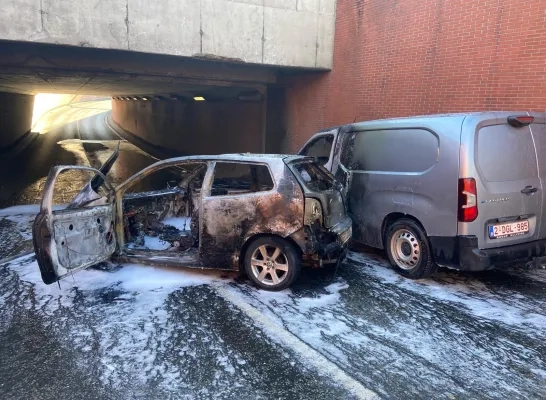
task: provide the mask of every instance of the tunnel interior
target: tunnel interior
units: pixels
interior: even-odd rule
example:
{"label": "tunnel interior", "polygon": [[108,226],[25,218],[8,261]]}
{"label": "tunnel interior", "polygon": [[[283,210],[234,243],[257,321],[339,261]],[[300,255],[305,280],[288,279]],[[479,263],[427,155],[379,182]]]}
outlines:
{"label": "tunnel interior", "polygon": [[56,93],[84,100],[88,96],[111,98],[111,113],[108,120],[131,138],[161,150],[167,155],[216,154],[238,152],[282,152],[284,132],[284,87],[278,83],[279,67],[243,64],[221,59],[210,60],[111,50],[32,43],[0,41],[0,151],[8,149],[32,130],[33,97],[39,93]]}

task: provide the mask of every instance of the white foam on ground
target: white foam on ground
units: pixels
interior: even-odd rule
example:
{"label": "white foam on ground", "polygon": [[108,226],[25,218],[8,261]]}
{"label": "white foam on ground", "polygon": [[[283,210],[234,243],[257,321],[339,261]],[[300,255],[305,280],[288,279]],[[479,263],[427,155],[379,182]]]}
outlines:
{"label": "white foam on ground", "polygon": [[[40,209],[40,204],[31,204],[29,205],[21,205],[4,208],[0,210],[0,217],[12,216],[23,215],[30,215],[35,216],[39,213]],[[66,207],[66,205],[56,205],[51,209],[56,210],[60,210]]]}
{"label": "white foam on ground", "polygon": [[347,354],[335,346],[330,345],[328,338],[346,342],[349,346],[358,347],[374,344],[367,338],[355,333],[347,324],[347,317],[342,313],[335,312],[344,305],[341,301],[341,291],[348,288],[346,282],[340,280],[325,287],[321,293],[311,297],[303,297],[295,296],[289,289],[281,292],[270,292],[252,288],[228,287],[224,289],[230,292],[240,308],[244,308],[244,304],[249,304],[262,315],[270,320],[278,327],[286,329],[309,349],[314,349],[322,353],[321,358],[325,355],[337,364],[348,364]]}
{"label": "white foam on ground", "polygon": [[[31,205],[21,205],[0,209],[0,219],[4,219],[15,223],[14,229],[16,230],[20,236],[21,240],[32,240],[32,225],[36,216],[39,212],[40,206],[36,204]],[[59,210],[65,208],[65,205],[58,205],[53,207],[53,210]]]}
{"label": "white foam on ground", "polygon": [[[288,347],[297,354],[304,363],[314,367],[318,373],[327,376],[360,399],[378,399],[377,394],[365,387],[358,381],[348,375],[334,363],[286,329],[275,316],[264,312],[263,308],[258,308],[248,303],[246,298],[242,296],[238,290],[221,285],[215,285],[216,292],[236,306],[267,332],[268,336],[277,343]],[[333,291],[322,298],[320,297],[315,301],[309,298],[302,305],[301,311],[305,314],[305,310],[338,301],[338,296],[336,292],[348,286],[336,284],[328,287]],[[291,291],[286,290],[283,294],[260,291],[269,301],[286,298]]]}
{"label": "white foam on ground", "polygon": [[35,214],[24,214],[22,215],[7,216],[3,218],[16,224],[14,228],[17,230],[22,240],[32,240],[32,225],[35,218]]}
{"label": "white foam on ground", "polygon": [[137,245],[133,243],[129,243],[127,246],[131,249],[156,250],[160,250],[161,251],[169,249],[172,245],[170,243],[162,240],[158,237],[154,237],[146,235],[144,237],[144,245]]}
{"label": "white foam on ground", "polygon": [[[90,331],[87,324],[78,325],[79,320],[54,319],[63,308],[81,307],[77,300],[98,298],[104,289],[114,289],[120,292],[107,304],[88,305],[85,314],[100,317],[100,345],[98,350],[104,367],[99,377],[102,381],[112,384],[122,381],[124,376],[135,374],[135,366],[139,366],[141,373],[137,374],[144,385],[152,376],[161,376],[164,387],[177,387],[184,378],[183,373],[166,360],[157,360],[157,354],[162,352],[161,348],[175,329],[183,329],[180,325],[169,324],[169,316],[165,304],[169,294],[183,287],[207,284],[212,284],[218,294],[240,309],[264,330],[272,340],[292,350],[301,358],[304,364],[329,377],[359,398],[366,399],[375,398],[375,394],[347,375],[341,369],[290,333],[273,320],[264,315],[256,308],[241,301],[241,297],[220,277],[222,273],[218,271],[186,270],[159,268],[132,264],[124,265],[121,269],[107,272],[93,269],[81,271],[61,282],[61,289],[56,285],[45,285],[41,280],[37,263],[28,257],[11,262],[9,268],[17,274],[25,287],[33,292],[33,296],[23,296],[27,308],[36,309],[61,325],[65,324],[70,327],[69,341],[81,352],[98,351],[92,344],[97,333]],[[220,387],[227,387],[226,376],[234,375],[236,364],[245,365],[245,360],[211,341],[211,348],[217,355],[217,370],[212,372]],[[327,293],[314,299],[307,299],[302,302],[302,311],[335,304],[339,301],[339,292],[348,286],[342,282],[329,285]],[[196,358],[190,342],[186,348],[180,348],[185,357]],[[279,296],[275,293],[259,291],[264,297],[273,300]],[[281,296],[287,296],[291,291],[286,291]],[[149,346],[152,339],[154,346]]]}
{"label": "white foam on ground", "polygon": [[[397,274],[390,268],[378,265],[376,261],[365,254],[357,253],[350,253],[350,258],[360,262],[367,263],[366,273],[379,278],[382,282],[395,285],[400,288],[406,289],[419,294],[425,298],[431,298],[451,304],[456,303],[463,307],[471,314],[480,319],[498,322],[508,325],[515,329],[522,328],[533,328],[546,333],[546,315],[537,312],[546,309],[546,301],[536,300],[536,313],[531,310],[528,303],[523,301],[515,296],[499,296],[492,292],[482,283],[476,280],[467,280],[461,282],[440,273],[432,279],[415,281],[407,279]],[[534,271],[536,275],[541,275],[545,271]]]}
{"label": "white foam on ground", "polygon": [[[386,372],[399,375],[402,382],[412,380],[416,376],[427,376],[427,386],[440,388],[447,393],[463,396],[468,394],[465,389],[476,387],[486,388],[494,397],[502,393],[516,393],[522,383],[520,375],[514,381],[507,378],[514,375],[508,364],[518,365],[529,370],[540,380],[546,363],[537,349],[526,347],[502,333],[500,337],[488,338],[491,330],[468,329],[468,324],[483,324],[485,329],[496,323],[504,324],[508,330],[516,329],[526,336],[535,337],[539,340],[546,339],[545,303],[536,298],[496,295],[477,280],[461,283],[455,280],[446,284],[435,280],[413,281],[401,277],[373,256],[350,253],[349,258],[367,262],[367,266],[348,264],[341,267],[357,271],[355,278],[372,283],[362,285],[363,290],[373,290],[362,297],[368,301],[357,302],[358,289],[352,288],[346,300],[343,294],[348,285],[341,278],[324,288],[301,295],[286,291],[275,293],[237,286],[223,286],[233,296],[237,305],[244,309],[250,307],[249,314],[256,310],[256,318],[267,318],[276,327],[285,329],[305,346],[317,352],[366,385],[388,397],[388,387],[376,386]],[[443,302],[447,306],[461,309],[453,315],[443,316],[441,311],[432,311],[436,302]],[[406,302],[421,302],[424,306],[414,310]],[[393,315],[383,314],[377,308],[393,311]],[[467,382],[468,386],[460,386],[460,382]],[[446,279],[440,272],[440,279]]]}
{"label": "white foam on ground", "polygon": [[123,291],[134,292],[144,296],[151,295],[146,300],[154,299],[153,304],[161,303],[165,298],[159,294],[167,294],[179,288],[204,284],[208,284],[216,280],[220,280],[220,271],[181,269],[157,267],[135,264],[126,264],[114,271],[106,271],[94,269],[89,269],[81,271],[60,281],[60,290],[57,284],[45,285],[42,281],[37,261],[20,263],[32,256],[26,256],[11,262],[9,268],[17,273],[20,279],[25,282],[36,285],[36,299],[40,305],[51,302],[52,299],[70,303],[74,289],[89,292],[110,287],[114,287]]}
{"label": "white foam on ground", "polygon": [[[134,264],[128,264],[114,271],[106,271],[91,269],[77,272],[73,277],[68,277],[60,282],[60,290],[57,284],[46,285],[42,282],[37,263],[28,256],[11,262],[8,268],[17,274],[21,282],[20,287],[13,289],[29,291],[33,294],[20,295],[18,301],[23,301],[26,308],[39,312],[55,325],[64,326],[71,332],[65,339],[67,345],[72,345],[82,352],[90,351],[99,334],[99,347],[94,349],[99,355],[105,367],[101,372],[100,379],[106,383],[113,384],[123,381],[127,375],[135,376],[144,386],[157,371],[161,371],[162,381],[166,387],[177,387],[180,383],[176,372],[168,373],[172,366],[168,360],[156,360],[161,345],[177,327],[169,324],[169,317],[166,307],[166,300],[171,293],[184,287],[208,284],[222,280],[220,271],[208,271],[153,267]],[[63,309],[78,309],[81,305],[81,298],[85,299],[86,310],[74,313],[86,315],[83,319],[66,317]],[[100,303],[100,295],[106,290],[114,290],[117,294],[109,303]],[[93,332],[89,330],[88,318],[99,319],[92,326],[99,326],[100,332]],[[9,310],[3,310],[4,321],[7,327],[10,319]],[[232,367],[226,363],[224,366],[228,373]],[[155,344],[150,346],[150,340]],[[10,296],[9,292],[4,296]]]}

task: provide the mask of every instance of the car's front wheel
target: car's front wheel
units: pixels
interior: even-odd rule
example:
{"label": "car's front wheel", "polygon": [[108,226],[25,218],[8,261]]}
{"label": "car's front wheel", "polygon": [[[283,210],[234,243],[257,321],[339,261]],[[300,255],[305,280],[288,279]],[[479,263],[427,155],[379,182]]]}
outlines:
{"label": "car's front wheel", "polygon": [[284,239],[273,236],[259,237],[249,245],[244,254],[244,267],[247,275],[255,285],[263,289],[274,291],[279,291],[288,288],[296,281],[299,276],[301,268],[301,263],[299,251],[293,244]]}
{"label": "car's front wheel", "polygon": [[386,241],[385,246],[390,263],[397,272],[406,277],[413,279],[419,279],[428,277],[435,273],[438,267],[432,257],[428,240],[424,231],[417,223],[410,219],[400,219],[392,224],[388,229],[386,236]]}

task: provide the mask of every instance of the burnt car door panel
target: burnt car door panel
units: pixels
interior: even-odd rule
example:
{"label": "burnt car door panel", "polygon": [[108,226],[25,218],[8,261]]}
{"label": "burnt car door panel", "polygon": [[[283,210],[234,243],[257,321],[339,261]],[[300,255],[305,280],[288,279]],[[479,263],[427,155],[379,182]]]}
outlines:
{"label": "burnt car door panel", "polygon": [[[114,190],[101,172],[92,168],[79,166],[59,166],[51,170],[45,185],[40,211],[33,224],[33,243],[44,282],[49,284],[57,281],[69,274],[109,259],[116,249],[116,244],[114,227],[115,197]],[[72,170],[76,170],[92,172],[103,179],[102,185],[106,187],[105,197],[93,191],[92,202],[87,201],[88,206],[74,205],[70,208],[54,211],[52,202],[55,185],[60,174]],[[87,185],[78,195],[84,192],[90,194]]]}
{"label": "burnt car door panel", "polygon": [[[267,166],[240,162],[215,162],[210,173],[210,190],[202,200],[202,212],[200,258],[202,263],[223,269],[237,269],[239,252],[243,245],[245,236],[250,227],[257,220],[258,201],[262,200],[273,187],[273,182]],[[267,176],[265,184],[260,185],[258,175]],[[259,170],[265,168],[265,173]]]}
{"label": "burnt car door panel", "polygon": [[240,253],[248,238],[258,234],[273,234],[286,237],[302,227],[303,208],[301,202],[295,205],[295,200],[303,197],[296,181],[297,192],[284,193],[287,188],[284,166],[278,171],[271,171],[267,164],[238,162],[219,162],[214,163],[211,173],[210,193],[206,194],[202,201],[202,213],[200,258],[202,263],[223,269],[238,269]]}

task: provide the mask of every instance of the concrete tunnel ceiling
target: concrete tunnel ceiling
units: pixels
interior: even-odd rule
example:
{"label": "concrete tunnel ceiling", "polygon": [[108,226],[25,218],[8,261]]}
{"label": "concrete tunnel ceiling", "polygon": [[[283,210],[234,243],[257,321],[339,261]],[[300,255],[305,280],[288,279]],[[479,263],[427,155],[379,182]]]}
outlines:
{"label": "concrete tunnel ceiling", "polygon": [[[285,135],[283,107],[283,76],[319,73],[316,69],[257,65],[216,57],[187,57],[140,53],[131,51],[0,40],[0,94],[16,94],[31,95],[42,93],[105,96],[113,97],[111,118],[119,127],[151,145],[182,154],[217,154],[229,152],[280,152]],[[22,113],[22,106],[11,111],[9,121],[18,127],[14,134],[1,139],[8,145],[31,128],[31,113],[26,125],[16,116]],[[181,100],[177,101],[120,101],[121,97],[140,100]],[[192,101],[196,97],[204,97],[206,101]],[[27,104],[31,104],[29,99],[17,99]]]}
{"label": "concrete tunnel ceiling", "polygon": [[275,84],[279,68],[232,63],[227,60],[205,60],[113,50],[108,50],[43,44],[0,41],[0,92],[7,92],[24,94],[51,93],[100,95],[129,98],[133,96],[180,99],[201,96],[211,100],[226,98],[237,98],[250,101],[259,100],[266,89],[267,85]]}

